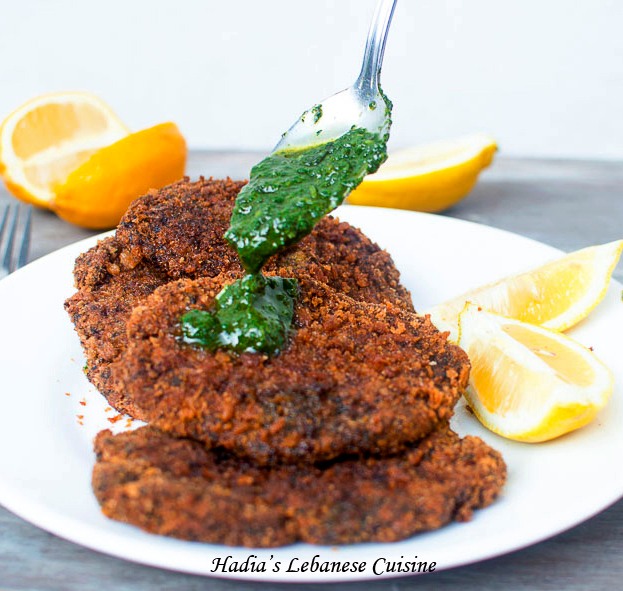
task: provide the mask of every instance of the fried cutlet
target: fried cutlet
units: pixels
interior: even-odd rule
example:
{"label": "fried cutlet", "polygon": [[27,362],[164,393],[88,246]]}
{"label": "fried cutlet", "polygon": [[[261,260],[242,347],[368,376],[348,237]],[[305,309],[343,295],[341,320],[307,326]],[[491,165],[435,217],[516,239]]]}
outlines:
{"label": "fried cutlet", "polygon": [[[124,404],[124,393],[116,391],[110,379],[109,365],[126,348],[125,326],[132,309],[159,286],[179,277],[215,276],[223,272],[242,277],[243,271],[235,252],[223,238],[236,195],[244,183],[228,180],[201,180],[197,182],[182,181],[158,191],[153,191],[135,201],[122,220],[115,236],[108,237],[77,258],[74,275],[78,292],[68,299],[65,305],[80,337],[87,361],[87,377],[119,412],[132,412]],[[374,302],[389,301],[413,310],[408,291],[400,285],[399,275],[389,255],[349,224],[326,217],[302,243],[281,253],[269,261],[266,270],[272,274],[293,277],[310,277],[326,283],[356,299]]]}
{"label": "fried cutlet", "polygon": [[117,390],[125,395],[124,406],[130,414],[178,436],[191,437],[212,447],[220,446],[265,465],[280,462],[315,462],[353,453],[394,453],[448,421],[468,379],[469,363],[466,354],[436,329],[428,319],[392,305],[360,303],[319,282],[300,278],[291,336],[284,351],[272,358],[256,353],[235,354],[221,349],[213,353],[181,341],[180,317],[190,309],[210,310],[218,293],[232,279],[220,276],[215,278],[183,279],[160,287],[133,310],[127,325],[128,346],[110,368]]}
{"label": "fried cutlet", "polygon": [[476,437],[469,436],[462,439],[445,426],[422,441],[391,457],[346,459],[319,466],[284,465],[264,468],[219,450],[211,450],[192,440],[175,438],[152,427],[146,427],[113,436],[109,431],[101,431],[94,442],[97,460],[93,473],[93,490],[107,517],[135,525],[149,532],[190,540],[253,547],[269,547],[301,542],[331,545],[364,542],[394,542],[420,532],[438,528],[452,521],[467,521],[474,510],[487,506],[497,497],[506,477],[506,468],[500,454]]}
{"label": "fried cutlet", "polygon": [[109,366],[126,346],[126,322],[133,308],[157,288],[168,281],[165,275],[155,267],[150,265],[138,265],[133,268],[123,269],[119,260],[120,246],[113,235],[99,242],[97,246],[80,255],[76,261],[75,270],[77,282],[84,287],[65,302],[65,307],[71,317],[81,341],[86,360],[86,375],[116,410],[123,411],[123,398],[110,384]]}
{"label": "fried cutlet", "polygon": [[[127,265],[146,259],[173,279],[206,276],[214,277],[220,273],[243,273],[237,254],[223,236],[229,225],[235,199],[244,183],[227,180],[200,180],[196,182],[181,181],[158,191],[153,191],[133,202],[120,222],[116,236],[123,249],[121,255]],[[270,259],[263,271],[276,273],[289,273],[294,277],[305,276],[322,281],[357,300],[379,303],[387,300],[413,310],[409,292],[400,284],[399,274],[388,254],[371,241],[359,230],[328,216],[319,222],[313,232],[294,247]]]}

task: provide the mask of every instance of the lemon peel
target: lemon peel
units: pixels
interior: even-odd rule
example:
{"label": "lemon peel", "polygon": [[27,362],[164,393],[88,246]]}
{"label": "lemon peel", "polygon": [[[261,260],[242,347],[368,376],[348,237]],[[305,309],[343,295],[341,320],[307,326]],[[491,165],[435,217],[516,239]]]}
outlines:
{"label": "lemon peel", "polygon": [[481,171],[491,164],[497,148],[495,140],[486,134],[475,134],[450,140],[446,140],[402,150],[392,153],[376,173],[368,176],[364,180],[348,197],[348,202],[352,204],[398,208],[427,212],[436,212],[449,208],[467,195],[475,184]]}

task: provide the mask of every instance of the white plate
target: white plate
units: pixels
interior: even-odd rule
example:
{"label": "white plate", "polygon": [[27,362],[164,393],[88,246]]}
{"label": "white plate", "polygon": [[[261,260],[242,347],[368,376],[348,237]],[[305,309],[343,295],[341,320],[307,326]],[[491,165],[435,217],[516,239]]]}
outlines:
{"label": "white plate", "polygon": [[[106,403],[82,375],[83,360],[77,337],[63,309],[63,300],[72,293],[72,268],[75,257],[96,242],[91,238],[44,257],[0,282],[0,374],[2,414],[0,433],[0,503],[32,523],[78,544],[132,561],[197,574],[267,581],[341,581],[396,576],[406,573],[373,573],[374,562],[381,571],[385,560],[436,562],[437,571],[481,560],[532,544],[573,526],[599,512],[623,495],[623,428],[621,337],[623,310],[620,300],[621,285],[614,282],[606,298],[590,318],[572,332],[575,337],[589,346],[615,371],[617,387],[610,404],[589,427],[547,444],[534,445],[513,443],[488,432],[460,405],[452,425],[460,434],[477,434],[503,453],[509,469],[508,481],[500,499],[491,507],[477,512],[471,522],[453,525],[394,544],[363,544],[332,548],[299,544],[278,549],[254,550],[180,541],[148,534],[134,527],[109,520],[102,515],[89,486],[94,459],[91,442],[97,431],[110,426]],[[402,211],[344,206],[338,215],[359,227],[391,253],[419,310],[469,288],[557,257],[558,250],[516,235],[454,219]],[[318,554],[320,561],[366,562],[363,573],[286,572],[292,558],[298,565]],[[252,555],[256,565],[265,560],[268,572],[212,573],[215,558],[243,561]],[[125,419],[114,424],[117,430],[124,428]],[[281,569],[271,572],[279,560]]]}

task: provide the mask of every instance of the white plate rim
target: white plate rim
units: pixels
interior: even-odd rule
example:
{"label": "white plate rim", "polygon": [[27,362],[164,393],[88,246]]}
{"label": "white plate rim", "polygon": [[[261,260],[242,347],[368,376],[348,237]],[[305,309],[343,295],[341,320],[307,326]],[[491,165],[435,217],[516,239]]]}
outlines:
{"label": "white plate rim", "polygon": [[[152,559],[142,551],[128,553],[127,548],[120,549],[118,530],[101,531],[99,527],[94,528],[70,517],[61,515],[36,499],[17,497],[10,483],[0,478],[0,502],[12,512],[42,528],[69,540],[97,551],[148,565],[196,574],[209,574],[183,561],[184,547],[194,543],[171,540],[172,560]],[[468,229],[466,233],[487,234],[500,240],[509,239],[526,245],[530,244],[545,255],[552,257],[561,252],[536,241],[502,230],[480,225],[473,222],[429,214],[373,208],[346,206],[337,211],[340,217],[356,225],[366,218],[375,220],[394,218],[407,219],[416,224],[431,223],[455,230],[459,228]],[[617,486],[595,495],[582,513],[556,527],[541,531],[516,543],[494,548],[481,543],[480,550],[474,548],[462,559],[458,558],[451,563],[443,564],[441,568],[452,568],[501,555],[538,542],[573,527],[603,510],[623,496],[623,485],[617,481]],[[39,259],[5,279],[0,285],[0,301],[4,294],[31,276],[39,274],[50,265],[63,261],[67,262],[67,258],[85,250],[108,233],[75,243]],[[216,577],[273,582],[333,582],[378,579],[368,572],[346,576],[301,577],[271,576],[258,576],[251,573],[236,573],[232,576],[221,573],[210,574]],[[621,285],[613,281],[610,291],[620,293]],[[440,532],[415,537],[419,541]],[[156,536],[141,534],[150,539],[161,539]],[[374,231],[366,228],[366,232],[374,238]],[[405,576],[402,572],[385,576]],[[469,523],[451,527],[466,528]],[[230,550],[225,548],[221,554],[226,554]],[[248,555],[255,552],[244,549]],[[406,544],[402,542],[393,547]]]}

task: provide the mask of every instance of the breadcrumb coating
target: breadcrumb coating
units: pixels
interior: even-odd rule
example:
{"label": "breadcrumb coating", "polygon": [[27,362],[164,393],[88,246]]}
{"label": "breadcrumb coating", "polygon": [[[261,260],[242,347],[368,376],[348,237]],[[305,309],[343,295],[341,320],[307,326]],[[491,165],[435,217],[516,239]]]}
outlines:
{"label": "breadcrumb coating", "polygon": [[435,529],[453,521],[468,521],[474,510],[490,505],[498,495],[506,477],[506,468],[500,454],[475,437],[460,438],[445,426],[394,457],[348,458],[323,465],[262,467],[219,450],[210,450],[196,441],[175,438],[149,426],[114,436],[108,431],[102,431],[94,441],[97,460],[93,473],[93,489],[107,517],[135,525],[149,532],[190,540],[248,547],[273,547],[298,542],[333,545],[363,542],[394,542],[424,531]]}
{"label": "breadcrumb coating", "polygon": [[[116,390],[110,379],[110,365],[126,347],[126,325],[131,311],[158,287],[180,277],[215,276],[223,272],[239,278],[244,273],[235,252],[223,238],[237,193],[245,183],[229,180],[202,179],[196,182],[181,181],[137,199],[125,214],[115,235],[105,239],[77,258],[74,273],[77,292],[64,304],[75,326],[87,359],[87,377],[119,412],[132,412],[126,405],[124,392]],[[409,292],[399,283],[399,275],[389,255],[349,224],[327,217],[300,244],[273,257],[266,266],[267,273],[290,277],[312,277],[360,301],[387,302],[413,310]]]}
{"label": "breadcrumb coating", "polygon": [[283,352],[273,357],[252,353],[237,354],[222,350],[213,353],[182,342],[179,320],[188,309],[210,310],[217,294],[232,278],[221,275],[215,278],[183,279],[160,287],[133,311],[127,326],[128,346],[110,368],[117,390],[124,392],[129,413],[175,435],[194,438],[210,446],[221,446],[264,465],[281,462],[314,462],[354,453],[392,453],[423,437],[448,419],[468,380],[469,364],[466,354],[437,330],[428,319],[396,306],[358,302],[314,280],[300,279],[292,335]]}

